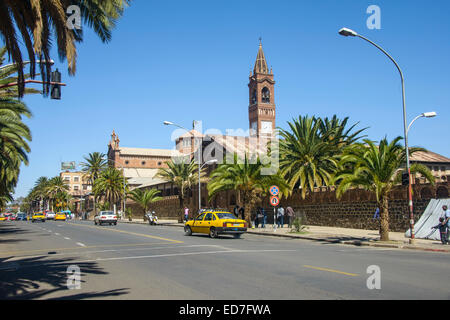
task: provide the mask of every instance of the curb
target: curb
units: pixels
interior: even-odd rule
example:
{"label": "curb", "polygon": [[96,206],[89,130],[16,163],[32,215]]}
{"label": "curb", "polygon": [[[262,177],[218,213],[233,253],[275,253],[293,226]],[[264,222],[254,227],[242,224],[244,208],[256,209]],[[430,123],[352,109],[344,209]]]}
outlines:
{"label": "curb", "polygon": [[[282,237],[294,239],[300,239],[307,240],[320,241],[337,244],[341,244],[359,246],[367,246],[385,248],[387,248],[417,250],[432,252],[450,253],[450,249],[438,249],[407,245],[408,244],[387,244],[379,243],[372,241],[363,241],[357,240],[351,241],[325,238],[305,236],[299,235],[281,234],[264,232],[252,231],[251,230],[246,233],[268,236]],[[162,223],[157,226],[165,226],[178,227],[182,228],[184,226],[177,223]],[[121,221],[125,223],[144,224],[148,224],[144,222],[125,221]]]}

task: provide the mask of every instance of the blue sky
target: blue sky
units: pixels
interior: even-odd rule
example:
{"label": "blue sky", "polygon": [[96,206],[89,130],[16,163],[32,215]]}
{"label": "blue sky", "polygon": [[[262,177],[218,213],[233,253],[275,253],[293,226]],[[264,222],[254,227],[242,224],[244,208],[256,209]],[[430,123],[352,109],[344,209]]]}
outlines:
{"label": "blue sky", "polygon": [[[34,115],[27,122],[33,133],[29,166],[23,166],[16,191],[16,197],[26,195],[39,176],[58,176],[61,161],[82,161],[84,155],[95,151],[106,152],[112,129],[119,135],[121,147],[174,148],[171,138],[172,129],[161,124],[166,119],[188,127],[194,119],[203,121],[203,129],[248,129],[248,75],[253,66],[261,36],[266,57],[273,70],[276,82],[277,126],[285,128],[288,121],[303,115],[350,117],[350,123],[360,122],[360,127],[371,127],[366,131],[371,139],[378,140],[386,136],[391,139],[403,133],[400,77],[393,64],[378,50],[360,39],[339,37],[337,31],[344,26],[354,29],[385,48],[399,63],[405,75],[408,121],[424,111],[437,111],[438,118],[417,120],[410,134],[410,143],[450,157],[449,122],[450,81],[449,2],[445,0],[427,1],[372,1],[354,0],[280,1],[250,0],[216,1],[153,1],[135,0],[119,23],[109,44],[104,44],[85,26],[85,42],[78,46],[77,76],[68,77],[66,62],[58,60],[55,53],[56,67],[63,71],[63,82],[67,83],[59,102],[37,96],[24,98]],[[381,10],[381,30],[368,30],[366,22],[370,15],[365,12],[369,5],[378,5]]]}

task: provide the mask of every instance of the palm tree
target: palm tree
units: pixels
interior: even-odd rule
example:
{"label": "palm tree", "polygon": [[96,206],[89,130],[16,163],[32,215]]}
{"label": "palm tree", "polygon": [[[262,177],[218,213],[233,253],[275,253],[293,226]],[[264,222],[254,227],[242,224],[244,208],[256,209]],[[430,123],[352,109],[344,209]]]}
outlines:
{"label": "palm tree", "polygon": [[[56,43],[59,56],[67,59],[69,72],[72,76],[76,71],[76,43],[83,41],[83,34],[81,29],[67,27],[67,20],[66,11],[70,5],[77,5],[80,9],[81,18],[83,22],[93,29],[103,42],[108,42],[111,38],[111,32],[117,21],[123,14],[125,8],[130,4],[131,0],[23,0],[19,1],[1,1],[0,6],[0,35],[5,44],[12,61],[20,66],[18,75],[19,91],[20,96],[24,94],[25,77],[23,71],[23,63],[22,48],[26,49],[30,62],[30,74],[33,79],[36,74],[36,54],[39,60],[49,60],[52,43]],[[42,77],[46,82],[50,82],[50,64],[40,64],[40,70]],[[46,94],[48,93],[49,85],[43,87]]]}
{"label": "palm tree", "polygon": [[123,185],[123,176],[121,171],[113,167],[110,167],[105,170],[101,172],[100,176],[96,179],[93,186],[93,190],[95,197],[103,198],[106,202],[110,203],[110,209],[112,209],[112,206],[119,201],[122,195],[124,186]]}
{"label": "palm tree", "polygon": [[[381,241],[389,241],[389,209],[388,196],[394,185],[398,184],[401,180],[402,173],[405,172],[406,155],[405,148],[401,146],[399,142],[402,138],[398,137],[390,142],[385,138],[381,140],[378,146],[373,142],[367,139],[364,140],[365,144],[357,144],[347,149],[342,158],[339,164],[340,170],[334,179],[337,184],[336,194],[339,199],[349,188],[361,187],[376,194],[377,207],[380,208],[380,237]],[[430,171],[426,166],[419,164],[415,164],[411,165],[411,174],[420,173],[434,185],[434,178]],[[426,151],[421,148],[410,148],[410,154],[420,151]]]}
{"label": "palm tree", "polygon": [[359,139],[359,134],[366,129],[359,130],[354,133],[351,132],[355,125],[346,130],[348,117],[341,121],[335,116],[330,120],[327,118],[324,120],[314,117],[302,116],[288,123],[290,130],[279,129],[281,138],[279,142],[280,161],[279,163],[282,176],[286,179],[292,190],[298,186],[301,190],[301,197],[305,198],[307,192],[312,192],[315,187],[328,186],[338,168],[338,162],[341,155],[345,148]]}
{"label": "palm tree", "polygon": [[[28,159],[27,154],[30,150],[28,143],[31,139],[31,133],[29,129],[23,122],[23,117],[31,117],[31,113],[25,104],[16,98],[17,94],[17,88],[11,88],[7,89],[0,89],[0,196],[11,199],[11,194],[17,183],[20,167],[22,163],[28,164]],[[5,60],[6,48],[0,48],[0,85],[7,83],[17,78],[11,76],[19,70],[17,65],[1,66]],[[25,93],[36,93],[36,90],[26,90]]]}
{"label": "palm tree", "polygon": [[237,156],[235,153],[235,161],[231,164],[220,164],[211,174],[211,179],[208,185],[208,193],[210,199],[220,192],[228,190],[234,190],[238,192],[238,202],[245,207],[245,219],[250,223],[251,215],[252,211],[263,196],[267,195],[270,186],[274,185],[278,186],[282,195],[288,195],[289,191],[289,186],[279,173],[272,175],[262,175],[261,170],[269,165],[263,165],[259,159],[253,161],[246,155],[242,161],[237,161]]}
{"label": "palm tree", "polygon": [[[167,164],[168,168],[160,168],[158,171],[156,176],[166,181],[174,184],[179,189],[178,193],[180,209],[180,221],[182,221],[182,215],[181,210],[184,206],[184,201],[185,201],[187,192],[195,185],[197,184],[198,176],[198,166],[193,159],[188,163],[182,160],[185,158],[177,158],[172,161],[168,161]],[[201,173],[201,179],[203,178],[204,172],[203,170]]]}
{"label": "palm tree", "polygon": [[[100,175],[107,167],[107,162],[105,154],[98,152],[89,153],[88,157],[84,157],[85,161],[81,163],[82,169],[84,173],[84,177],[93,185]],[[94,201],[94,216],[97,208],[95,203],[96,199],[95,195],[93,199]]]}
{"label": "palm tree", "polygon": [[130,192],[130,198],[140,205],[143,210],[144,210],[144,214],[146,213],[149,208],[151,204],[163,199],[163,197],[159,196],[160,192],[159,190],[155,189],[144,190],[140,189],[135,189]]}
{"label": "palm tree", "polygon": [[51,205],[51,210],[53,210],[53,205],[56,199],[61,198],[61,194],[67,195],[67,191],[69,190],[69,187],[67,186],[62,178],[58,176],[53,178],[48,181],[48,184],[45,190],[46,193]]}

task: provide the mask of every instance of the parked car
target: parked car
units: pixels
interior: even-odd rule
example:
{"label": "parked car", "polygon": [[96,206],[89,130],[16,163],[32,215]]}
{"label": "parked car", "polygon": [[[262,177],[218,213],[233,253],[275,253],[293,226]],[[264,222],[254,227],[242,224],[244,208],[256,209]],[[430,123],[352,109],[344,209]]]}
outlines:
{"label": "parked car", "polygon": [[55,216],[54,220],[57,221],[65,221],[67,220],[66,215],[66,214],[62,212],[59,212],[55,214]]}
{"label": "parked car", "polygon": [[32,221],[33,223],[37,221],[45,222],[46,221],[46,217],[44,213],[42,212],[36,212],[34,213],[33,213],[32,217]]}
{"label": "parked car", "polygon": [[0,221],[6,221],[6,216],[5,218],[4,214],[0,214]]}
{"label": "parked car", "polygon": [[194,220],[186,221],[184,229],[186,235],[192,235],[192,233],[201,233],[208,234],[212,238],[216,238],[220,234],[232,234],[235,238],[239,238],[241,235],[247,231],[247,225],[246,221],[239,219],[233,214],[229,212],[223,211],[212,210],[208,210],[198,215]]}
{"label": "parked car", "polygon": [[29,219],[27,219],[28,217],[26,213],[21,212],[17,214],[16,220],[19,221],[26,221]]}
{"label": "parked car", "polygon": [[117,225],[117,215],[115,215],[113,211],[101,211],[101,212],[97,214],[94,218],[94,224],[97,225],[107,224],[112,225],[112,224]]}
{"label": "parked car", "polygon": [[55,212],[49,211],[46,213],[46,219],[49,220],[55,220],[56,215]]}

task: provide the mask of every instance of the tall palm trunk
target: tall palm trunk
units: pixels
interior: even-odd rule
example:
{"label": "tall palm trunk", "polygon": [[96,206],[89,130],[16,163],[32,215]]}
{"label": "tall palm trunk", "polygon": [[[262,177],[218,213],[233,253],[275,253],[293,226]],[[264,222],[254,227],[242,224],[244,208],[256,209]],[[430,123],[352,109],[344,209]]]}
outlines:
{"label": "tall palm trunk", "polygon": [[389,210],[388,199],[387,195],[381,198],[379,202],[380,210],[380,240],[383,241],[389,241]]}

